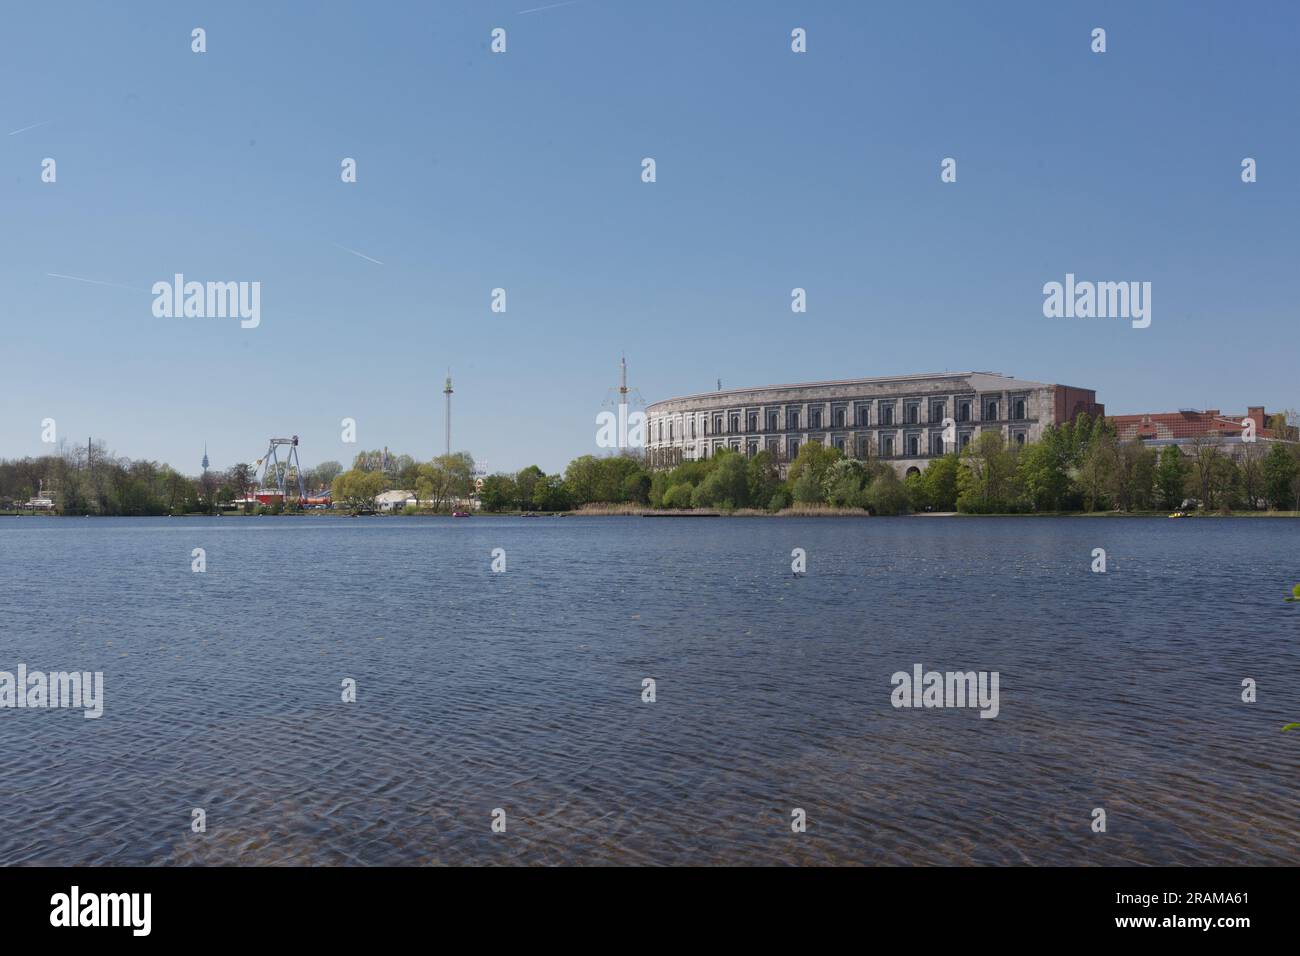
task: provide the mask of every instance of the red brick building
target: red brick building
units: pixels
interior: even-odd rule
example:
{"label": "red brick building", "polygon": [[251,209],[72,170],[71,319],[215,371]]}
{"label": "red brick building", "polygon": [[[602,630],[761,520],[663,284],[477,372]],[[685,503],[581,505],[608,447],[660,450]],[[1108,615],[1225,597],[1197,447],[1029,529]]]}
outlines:
{"label": "red brick building", "polygon": [[1216,409],[1208,410],[1184,409],[1174,412],[1109,416],[1120,440],[1157,440],[1188,439],[1209,436],[1228,438],[1241,438],[1246,426],[1242,424],[1245,419],[1253,420],[1256,438],[1278,438],[1295,441],[1295,427],[1290,425],[1286,430],[1288,435],[1277,435],[1269,425],[1270,417],[1263,406],[1250,406],[1246,413],[1225,414]]}

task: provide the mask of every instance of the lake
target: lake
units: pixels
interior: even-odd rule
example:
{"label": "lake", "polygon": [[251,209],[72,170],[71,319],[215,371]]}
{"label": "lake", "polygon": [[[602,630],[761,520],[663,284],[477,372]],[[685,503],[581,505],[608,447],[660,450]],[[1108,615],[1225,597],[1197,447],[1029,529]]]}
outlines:
{"label": "lake", "polygon": [[[1300,732],[1280,730],[1300,717],[1300,604],[1282,600],[1300,579],[1300,523],[1283,519],[956,518],[310,518],[0,519],[0,671],[103,671],[103,717],[68,709],[0,709],[0,864],[1294,864],[1300,860]],[[971,708],[894,708],[891,674],[925,670],[998,672],[1000,701],[994,720]],[[792,548],[807,552],[807,575],[791,574]],[[1093,548],[1106,549],[1107,573],[1093,573]],[[1258,700],[1243,703],[1243,679],[1256,681]],[[192,572],[194,548],[206,551],[206,572]],[[806,832],[791,832],[794,809],[806,813]],[[206,833],[191,832],[195,809],[205,812]],[[1106,832],[1093,832],[1094,808],[1105,810]],[[344,680],[355,680],[356,702],[342,701]],[[493,833],[494,810],[504,811],[505,833]],[[643,702],[644,679],[654,679],[654,702]],[[490,568],[499,547],[507,570]]]}

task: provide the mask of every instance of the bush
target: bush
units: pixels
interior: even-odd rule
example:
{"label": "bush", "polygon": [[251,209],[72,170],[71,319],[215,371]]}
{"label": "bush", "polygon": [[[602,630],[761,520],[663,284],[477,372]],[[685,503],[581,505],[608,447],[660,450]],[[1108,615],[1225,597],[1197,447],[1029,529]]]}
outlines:
{"label": "bush", "polygon": [[805,470],[794,482],[792,490],[794,501],[807,504],[819,503],[824,500],[820,480],[811,470]]}
{"label": "bush", "polygon": [[827,502],[834,506],[851,508],[866,506],[866,500],[863,490],[861,477],[851,474],[845,474],[840,477],[831,488],[827,496]]}
{"label": "bush", "polygon": [[887,516],[906,512],[908,508],[908,493],[892,469],[873,480],[866,492],[866,501],[873,514]]}
{"label": "bush", "polygon": [[683,483],[671,486],[663,495],[663,507],[668,508],[690,508],[692,504],[693,488],[688,484]]}

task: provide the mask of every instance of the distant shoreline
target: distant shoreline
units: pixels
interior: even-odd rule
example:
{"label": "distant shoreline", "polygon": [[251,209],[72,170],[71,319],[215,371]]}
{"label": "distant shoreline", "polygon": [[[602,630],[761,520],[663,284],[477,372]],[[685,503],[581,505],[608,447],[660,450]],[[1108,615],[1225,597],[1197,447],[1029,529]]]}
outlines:
{"label": "distant shoreline", "polygon": [[[1127,512],[1018,512],[981,514],[958,512],[915,512],[893,516],[875,516],[860,509],[787,509],[777,512],[752,509],[720,510],[629,508],[619,508],[553,512],[477,512],[469,517],[484,519],[504,518],[602,517],[707,518],[845,518],[860,519],[881,517],[978,519],[983,518],[1169,518],[1164,511]],[[0,511],[0,517],[51,519],[177,518],[182,519],[223,517],[237,520],[270,517],[316,518],[451,518],[451,513],[424,511],[408,514],[402,512],[353,514],[342,511],[316,511],[284,512],[278,515],[198,512],[179,515],[61,515],[41,512]],[[1300,511],[1233,511],[1185,514],[1183,518],[1300,518]]]}

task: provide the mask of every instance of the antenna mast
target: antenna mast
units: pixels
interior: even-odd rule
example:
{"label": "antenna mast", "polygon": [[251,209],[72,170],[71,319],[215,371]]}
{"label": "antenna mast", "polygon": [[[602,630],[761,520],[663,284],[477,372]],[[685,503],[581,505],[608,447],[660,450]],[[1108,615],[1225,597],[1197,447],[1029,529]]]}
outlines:
{"label": "antenna mast", "polygon": [[448,373],[445,382],[445,386],[443,392],[445,396],[445,435],[446,455],[451,456],[451,396],[453,393],[452,382],[450,374],[450,369],[448,367]]}

